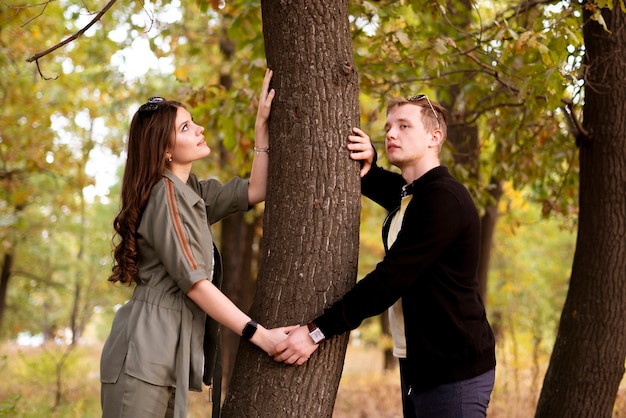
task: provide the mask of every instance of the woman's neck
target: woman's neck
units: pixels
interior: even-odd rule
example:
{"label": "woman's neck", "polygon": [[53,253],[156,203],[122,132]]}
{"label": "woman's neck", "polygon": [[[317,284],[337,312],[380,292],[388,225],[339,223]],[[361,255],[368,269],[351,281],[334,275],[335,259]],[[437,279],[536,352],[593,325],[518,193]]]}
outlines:
{"label": "woman's neck", "polygon": [[185,165],[172,164],[170,168],[171,172],[183,182],[183,183],[187,183],[191,170],[191,164]]}

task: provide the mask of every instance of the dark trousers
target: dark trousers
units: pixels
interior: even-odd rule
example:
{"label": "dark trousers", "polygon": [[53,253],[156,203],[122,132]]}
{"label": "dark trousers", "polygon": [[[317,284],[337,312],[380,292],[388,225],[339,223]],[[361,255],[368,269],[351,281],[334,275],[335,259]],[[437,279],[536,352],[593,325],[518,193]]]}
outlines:
{"label": "dark trousers", "polygon": [[465,380],[442,385],[426,390],[419,391],[411,388],[406,381],[406,365],[404,359],[400,359],[400,370],[403,408],[404,418],[485,418],[495,380],[495,368],[476,377]]}

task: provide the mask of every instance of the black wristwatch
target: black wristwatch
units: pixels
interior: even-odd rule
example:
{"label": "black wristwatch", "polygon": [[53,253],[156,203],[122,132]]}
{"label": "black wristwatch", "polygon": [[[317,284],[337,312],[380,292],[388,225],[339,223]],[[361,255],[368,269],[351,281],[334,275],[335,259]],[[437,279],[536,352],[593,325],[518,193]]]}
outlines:
{"label": "black wristwatch", "polygon": [[311,322],[307,324],[307,326],[309,331],[309,335],[315,344],[319,344],[325,341],[325,336],[321,330],[316,326],[314,322]]}
{"label": "black wristwatch", "polygon": [[243,337],[249,340],[252,338],[257,330],[257,325],[258,325],[255,321],[251,320],[245,325],[243,329],[242,334]]}

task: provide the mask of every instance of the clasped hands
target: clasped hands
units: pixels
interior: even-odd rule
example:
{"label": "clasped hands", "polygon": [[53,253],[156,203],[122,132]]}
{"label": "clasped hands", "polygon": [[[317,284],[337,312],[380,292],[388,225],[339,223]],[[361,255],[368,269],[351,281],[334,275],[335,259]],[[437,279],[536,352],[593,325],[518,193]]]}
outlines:
{"label": "clasped hands", "polygon": [[309,334],[308,326],[304,325],[296,325],[294,326],[286,327],[269,330],[273,334],[275,345],[266,352],[276,361],[291,364],[302,365],[307,361],[313,352],[317,349],[318,345],[314,343]]}

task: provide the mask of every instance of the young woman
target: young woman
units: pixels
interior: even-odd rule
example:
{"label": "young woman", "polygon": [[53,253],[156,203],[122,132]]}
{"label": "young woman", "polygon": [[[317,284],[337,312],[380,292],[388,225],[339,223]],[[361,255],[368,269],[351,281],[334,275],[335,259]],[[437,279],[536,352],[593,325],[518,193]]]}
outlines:
{"label": "young woman", "polygon": [[191,171],[192,163],[209,155],[211,151],[204,139],[204,128],[194,123],[190,114],[182,104],[156,97],[150,99],[134,114],[129,131],[127,159],[122,183],[120,211],[113,222],[118,241],[114,250],[114,264],[110,281],[136,285],[131,300],[116,312],[111,332],[104,346],[101,359],[102,405],[104,418],[186,417],[188,390],[201,391],[204,365],[203,345],[206,315],[242,336],[272,355],[276,346],[291,328],[266,329],[253,321],[226,297],[211,281],[219,274],[210,225],[237,211],[244,211],[265,199],[269,148],[268,120],[275,91],[269,89],[272,72],[268,70],[265,76],[259,102],[255,131],[255,155],[249,180],[234,178],[222,185],[216,180],[199,181]]}

